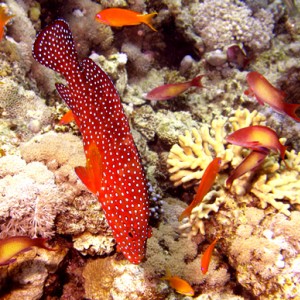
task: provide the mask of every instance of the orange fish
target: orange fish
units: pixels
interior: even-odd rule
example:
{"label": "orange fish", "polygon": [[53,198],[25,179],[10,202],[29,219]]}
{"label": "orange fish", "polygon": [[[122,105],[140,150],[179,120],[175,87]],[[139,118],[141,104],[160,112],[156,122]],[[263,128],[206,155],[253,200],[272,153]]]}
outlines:
{"label": "orange fish", "polygon": [[216,238],[208,247],[205,251],[202,257],[201,262],[201,270],[203,274],[206,274],[208,270],[212,254],[212,253],[219,238]]}
{"label": "orange fish", "polygon": [[192,296],[194,295],[194,291],[192,287],[191,287],[189,283],[179,277],[175,276],[172,276],[169,270],[167,268],[166,275],[166,276],[161,278],[161,280],[167,280],[172,288],[176,290],[177,293],[188,296]]}
{"label": "orange fish", "polygon": [[283,101],[286,97],[286,93],[276,88],[270,84],[264,76],[257,72],[251,72],[247,74],[247,81],[250,88],[244,92],[247,95],[254,95],[258,102],[263,106],[265,102],[271,107],[278,112],[282,114],[286,114],[292,118],[296,121],[300,122],[300,118],[297,116],[296,111],[300,108],[300,104],[290,104]]}
{"label": "orange fish", "polygon": [[227,188],[231,188],[231,186],[234,180],[240,177],[249,171],[252,171],[258,168],[263,162],[265,158],[269,153],[270,152],[266,152],[252,151],[238,166],[236,169],[234,169],[226,181],[225,184]]}
{"label": "orange fish", "polygon": [[162,101],[163,100],[167,100],[177,96],[182,93],[185,92],[188,88],[193,87],[203,87],[201,83],[201,80],[204,75],[199,75],[190,81],[186,82],[170,84],[163,85],[156,88],[155,88],[146,94],[145,99],[150,100],[158,100]]}
{"label": "orange fish", "polygon": [[275,131],[268,127],[259,125],[251,126],[239,129],[231,134],[226,138],[227,142],[261,152],[267,153],[269,149],[280,153],[281,159],[285,162],[284,158],[285,156],[285,152],[287,147],[281,144],[277,135]]}
{"label": "orange fish", "polygon": [[144,23],[154,31],[158,31],[152,26],[151,22],[153,17],[157,15],[157,13],[156,12],[149,14],[141,14],[140,12],[136,12],[131,10],[118,8],[109,8],[101,11],[97,13],[95,19],[99,22],[110,26],[117,27],[137,25]]}
{"label": "orange fish", "polygon": [[1,3],[0,6],[0,41],[1,41],[4,35],[4,26],[15,16],[13,15],[9,15],[8,12],[8,8],[5,4]]}
{"label": "orange fish", "polygon": [[54,249],[49,248],[46,244],[46,239],[42,238],[36,238],[32,239],[28,237],[24,236],[13,236],[15,237],[11,237],[4,239],[0,240],[0,266],[8,265],[8,264],[12,263],[16,260],[15,256],[21,253],[29,250],[34,246],[42,248],[53,251]]}
{"label": "orange fish", "polygon": [[180,222],[184,217],[188,217],[193,209],[195,207],[200,204],[204,197],[211,188],[214,183],[215,179],[217,175],[220,170],[221,163],[221,159],[217,157],[208,165],[204,172],[195,196],[193,200],[189,206],[183,211],[179,218]]}

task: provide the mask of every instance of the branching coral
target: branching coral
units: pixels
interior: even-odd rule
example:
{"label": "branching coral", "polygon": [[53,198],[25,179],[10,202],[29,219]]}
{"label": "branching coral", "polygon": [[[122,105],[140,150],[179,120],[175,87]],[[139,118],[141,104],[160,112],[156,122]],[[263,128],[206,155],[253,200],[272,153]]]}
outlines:
{"label": "branching coral", "polygon": [[[170,166],[169,171],[171,174],[170,178],[174,183],[175,186],[181,185],[193,180],[198,180],[202,178],[204,170],[214,157],[219,156],[222,160],[223,169],[227,167],[228,161],[235,167],[241,160],[241,147],[226,145],[225,137],[227,136],[228,132],[227,118],[223,117],[220,117],[212,121],[211,126],[205,124],[198,130],[193,128],[191,132],[186,131],[185,136],[181,135],[179,137],[179,145],[175,144],[171,149],[167,162]],[[264,116],[259,115],[256,110],[251,113],[247,110],[238,110],[235,115],[230,120],[233,130],[251,125],[255,125],[264,120]]]}
{"label": "branching coral", "polygon": [[[205,124],[199,131],[193,128],[192,133],[186,132],[186,136],[179,136],[179,144],[172,147],[167,161],[169,165],[170,178],[176,186],[183,184],[185,186],[190,185],[201,179],[205,168],[214,157],[221,157],[223,166],[223,171],[219,177],[214,189],[206,196],[200,205],[193,210],[188,223],[182,225],[181,229],[192,228],[191,234],[196,235],[199,229],[204,234],[204,226],[203,219],[207,219],[211,211],[217,212],[221,204],[226,202],[230,207],[230,202],[237,199],[241,203],[253,202],[253,199],[259,199],[261,208],[266,208],[268,203],[288,216],[290,213],[290,204],[294,205],[299,205],[300,201],[298,196],[300,188],[299,181],[299,156],[294,151],[290,152],[287,151],[288,160],[294,170],[290,170],[286,168],[278,162],[278,157],[274,154],[270,155],[265,161],[257,177],[253,177],[254,173],[250,172],[235,180],[231,190],[234,194],[229,194],[224,187],[225,170],[235,168],[250,151],[237,146],[226,144],[225,137],[230,131],[251,125],[262,124],[265,118],[254,110],[251,114],[247,109],[236,111],[235,115],[227,120],[222,117],[214,120],[211,125],[211,129]],[[283,203],[287,201],[291,204]],[[283,138],[280,142],[284,142]]]}

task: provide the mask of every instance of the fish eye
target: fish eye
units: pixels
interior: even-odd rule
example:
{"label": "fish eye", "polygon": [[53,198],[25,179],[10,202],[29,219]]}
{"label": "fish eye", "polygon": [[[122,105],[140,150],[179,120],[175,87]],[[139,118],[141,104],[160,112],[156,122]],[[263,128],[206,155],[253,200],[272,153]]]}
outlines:
{"label": "fish eye", "polygon": [[131,230],[128,234],[130,238],[133,238],[133,233],[132,235]]}

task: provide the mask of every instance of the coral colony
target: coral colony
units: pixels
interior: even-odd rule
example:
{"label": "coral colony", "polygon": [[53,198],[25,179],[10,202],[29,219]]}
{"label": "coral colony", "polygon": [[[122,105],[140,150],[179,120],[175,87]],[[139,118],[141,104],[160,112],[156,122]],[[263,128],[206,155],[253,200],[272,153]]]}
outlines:
{"label": "coral colony", "polygon": [[123,111],[119,96],[113,84],[106,74],[90,58],[79,62],[70,30],[68,24],[62,20],[58,20],[46,27],[37,37],[33,48],[33,55],[37,61],[63,75],[68,83],[68,87],[61,84],[56,85],[58,92],[71,109],[82,135],[85,153],[87,159],[86,168],[80,167],[76,169],[76,173],[88,188],[97,195],[112,229],[120,251],[133,263],[140,263],[145,254],[146,240],[151,236],[151,229],[148,224],[150,212],[146,183],[138,153],[131,135],[127,119]]}
{"label": "coral colony", "polygon": [[[300,189],[299,94],[300,63],[299,56],[300,41],[299,1],[214,0],[192,1],[177,0],[149,1],[90,0],[54,1],[49,10],[47,1],[7,0],[0,7],[0,226],[0,295],[12,299],[178,299],[183,296],[207,299],[296,299],[300,293],[299,264]],[[147,183],[141,161],[147,168]]]}

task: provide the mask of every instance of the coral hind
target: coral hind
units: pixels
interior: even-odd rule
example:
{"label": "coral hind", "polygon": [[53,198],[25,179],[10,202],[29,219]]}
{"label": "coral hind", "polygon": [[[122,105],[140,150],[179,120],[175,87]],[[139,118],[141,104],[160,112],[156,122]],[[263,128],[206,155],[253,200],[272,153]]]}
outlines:
{"label": "coral hind", "polygon": [[[92,191],[96,193],[104,211],[108,222],[112,229],[119,248],[129,261],[136,264],[140,263],[145,254],[147,238],[151,235],[151,229],[148,223],[150,213],[149,208],[149,202],[146,183],[139,157],[119,96],[113,84],[105,72],[90,59],[85,59],[79,62],[72,35],[68,25],[64,20],[56,20],[41,31],[37,37],[33,47],[33,56],[37,61],[63,75],[67,81],[68,87],[61,84],[56,85],[60,95],[71,109],[82,135],[85,154],[87,159],[86,168],[81,167],[76,169],[78,174]],[[100,180],[100,183],[95,183],[94,180]],[[94,165],[101,162],[101,166]],[[103,174],[94,174],[99,171]]]}

